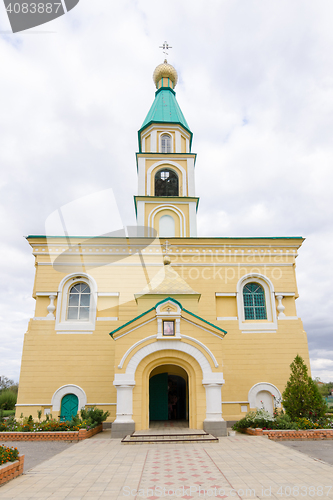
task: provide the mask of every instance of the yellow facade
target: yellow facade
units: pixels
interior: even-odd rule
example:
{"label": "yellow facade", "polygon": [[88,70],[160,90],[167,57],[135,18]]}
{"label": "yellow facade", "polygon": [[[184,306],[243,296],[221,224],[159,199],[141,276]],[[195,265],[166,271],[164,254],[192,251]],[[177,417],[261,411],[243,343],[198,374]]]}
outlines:
{"label": "yellow facade", "polygon": [[[67,394],[77,398],[78,406],[95,406],[109,411],[114,437],[119,437],[132,430],[147,429],[155,411],[153,385],[163,378],[178,396],[173,408],[169,399],[161,402],[168,408],[167,419],[181,416],[188,421],[190,428],[207,429],[221,436],[225,431],[225,421],[239,419],[262,401],[269,411],[277,404],[289,377],[290,365],[296,354],[300,354],[309,366],[307,339],[296,310],[297,288],[295,270],[297,253],[304,239],[296,237],[276,238],[201,238],[193,235],[197,202],[194,191],[194,169],[195,155],[190,152],[190,133],[179,123],[150,123],[140,133],[141,151],[138,156],[139,193],[136,202],[139,226],[151,227],[145,237],[127,238],[105,237],[91,239],[30,236],[28,240],[36,260],[36,271],[33,296],[36,300],[35,314],[29,323],[24,342],[17,408],[17,414],[36,416],[39,409],[57,418],[63,411],[63,401]],[[174,172],[178,177],[178,195],[157,196],[157,179],[169,181],[158,172]],[[151,152],[153,141],[160,145],[160,137],[168,129],[172,138],[172,152]],[[174,235],[159,235],[160,219],[166,215],[175,219]],[[166,71],[174,78],[173,71],[163,67],[159,73]],[[249,299],[261,304],[248,306]],[[177,210],[182,212],[184,220],[177,216]]]}

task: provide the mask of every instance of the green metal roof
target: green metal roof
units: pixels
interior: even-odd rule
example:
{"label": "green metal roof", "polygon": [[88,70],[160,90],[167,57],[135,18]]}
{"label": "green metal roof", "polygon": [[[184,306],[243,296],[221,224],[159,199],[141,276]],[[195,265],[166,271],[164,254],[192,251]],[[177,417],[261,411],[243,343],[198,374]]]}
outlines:
{"label": "green metal roof", "polygon": [[139,135],[142,130],[152,123],[178,123],[190,133],[192,138],[192,133],[180,108],[176,99],[174,91],[168,87],[163,87],[155,92],[155,99],[147,115],[139,132]]}

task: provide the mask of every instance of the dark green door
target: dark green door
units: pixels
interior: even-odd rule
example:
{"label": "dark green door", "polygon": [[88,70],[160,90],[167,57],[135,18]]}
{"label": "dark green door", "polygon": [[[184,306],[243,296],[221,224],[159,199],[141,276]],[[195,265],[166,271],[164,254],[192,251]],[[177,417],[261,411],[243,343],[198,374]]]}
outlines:
{"label": "dark green door", "polygon": [[149,406],[150,420],[155,421],[168,420],[168,373],[161,373],[163,374],[158,374],[152,377],[149,382]]}
{"label": "dark green door", "polygon": [[71,420],[72,416],[76,416],[78,411],[78,399],[76,395],[72,394],[67,394],[62,398],[61,405],[61,416],[60,420],[62,421]]}

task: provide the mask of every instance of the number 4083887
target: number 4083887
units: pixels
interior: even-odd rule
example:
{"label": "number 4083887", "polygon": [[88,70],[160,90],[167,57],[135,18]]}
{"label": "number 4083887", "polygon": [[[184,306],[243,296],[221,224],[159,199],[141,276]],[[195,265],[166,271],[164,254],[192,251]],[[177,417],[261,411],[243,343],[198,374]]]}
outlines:
{"label": "number 4083887", "polygon": [[33,13],[31,14],[38,13],[54,13],[52,12],[58,13],[59,8],[63,5],[60,3],[45,3],[47,4],[41,3],[10,3],[6,9],[10,13]]}

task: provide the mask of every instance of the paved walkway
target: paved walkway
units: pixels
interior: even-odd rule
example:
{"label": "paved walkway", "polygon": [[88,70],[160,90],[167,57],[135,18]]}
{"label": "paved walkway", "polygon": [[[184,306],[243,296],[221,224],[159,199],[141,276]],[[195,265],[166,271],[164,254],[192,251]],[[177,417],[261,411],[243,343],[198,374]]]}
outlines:
{"label": "paved walkway", "polygon": [[326,463],[318,461],[290,448],[261,437],[239,435],[220,439],[218,444],[121,445],[120,440],[111,440],[109,431],[74,445],[32,469],[22,476],[0,488],[0,500],[52,499],[59,500],[107,499],[112,500],[149,498],[150,500],[183,498],[188,499],[218,498],[233,499],[264,498],[283,499],[320,498],[333,499],[333,467]]}

